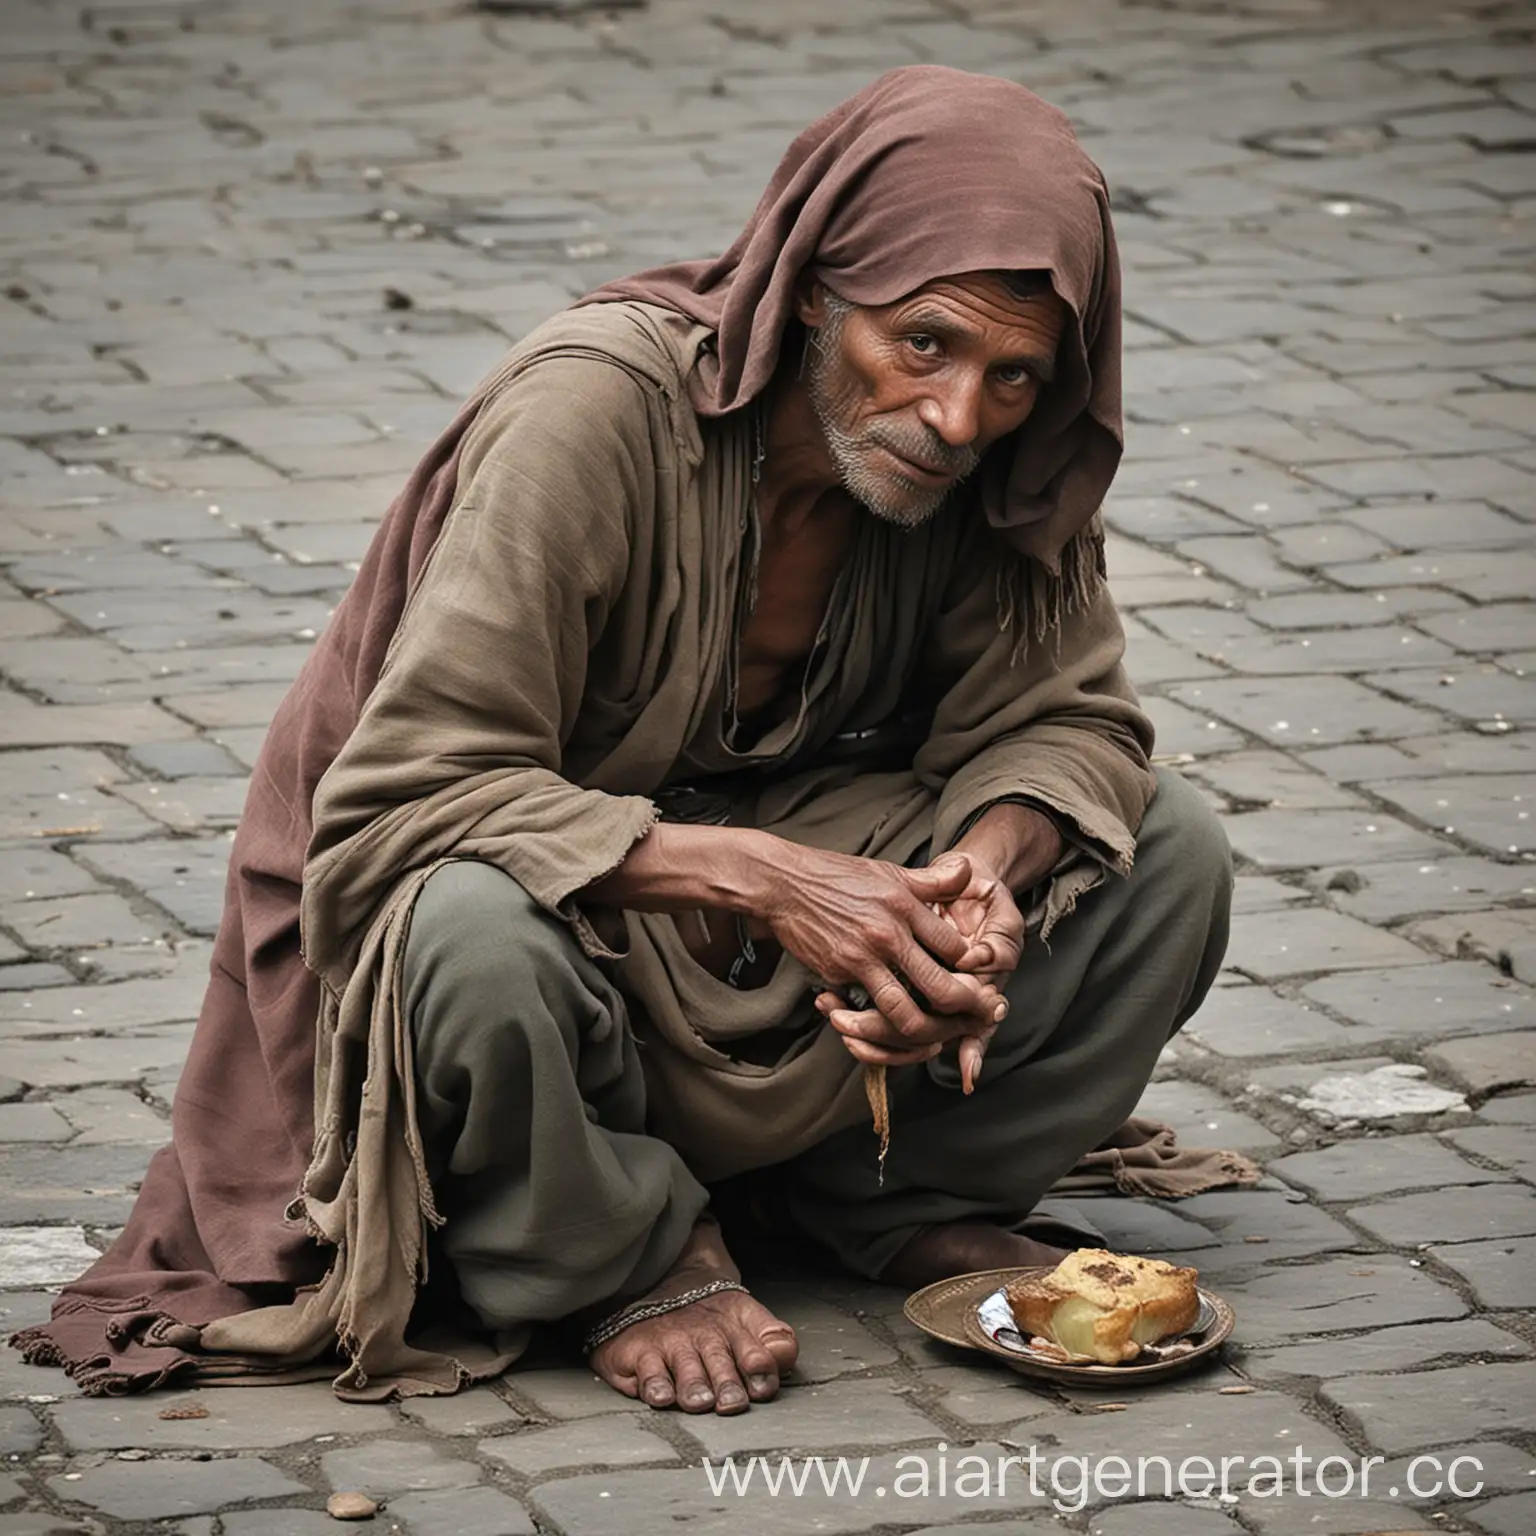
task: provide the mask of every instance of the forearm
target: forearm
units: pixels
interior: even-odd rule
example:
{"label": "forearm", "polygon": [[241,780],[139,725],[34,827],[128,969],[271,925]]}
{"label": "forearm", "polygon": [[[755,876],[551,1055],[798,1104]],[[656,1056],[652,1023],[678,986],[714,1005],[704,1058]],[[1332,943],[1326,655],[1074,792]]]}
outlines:
{"label": "forearm", "polygon": [[972,855],[1000,878],[1011,892],[1018,894],[1033,887],[1046,877],[1061,859],[1064,849],[1063,839],[1050,817],[1031,806],[1013,803],[999,803],[988,808],[956,843],[953,850]]}
{"label": "forearm", "polygon": [[752,829],[706,825],[659,823],[637,842],[617,868],[585,888],[583,898],[595,904],[648,912],[678,912],[706,909],[723,910],[753,918],[769,906],[776,871],[783,864],[784,840]]}

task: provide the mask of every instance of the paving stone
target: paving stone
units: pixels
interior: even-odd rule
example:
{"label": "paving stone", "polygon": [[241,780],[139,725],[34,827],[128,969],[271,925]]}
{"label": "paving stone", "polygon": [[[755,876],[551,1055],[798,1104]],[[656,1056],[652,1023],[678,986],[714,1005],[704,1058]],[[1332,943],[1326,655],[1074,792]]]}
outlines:
{"label": "paving stone", "polygon": [[1432,1047],[1426,1054],[1426,1061],[1438,1071],[1451,1077],[1473,1094],[1484,1094],[1507,1088],[1536,1084],[1536,1035],[1529,1031],[1515,1031],[1510,1033],[1443,1042]]}
{"label": "paving stone", "polygon": [[1241,1189],[1213,1191],[1181,1200],[1179,1213],[1215,1232],[1223,1240],[1220,1249],[1204,1249],[1196,1263],[1207,1273],[1240,1271],[1277,1260],[1350,1249],[1360,1246],[1359,1240],[1347,1227],[1311,1205],[1290,1202],[1284,1193],[1266,1190]]}
{"label": "paving stone", "polygon": [[95,1224],[117,1224],[126,1219],[148,1158],[144,1148],[107,1145],[81,1148],[22,1145],[0,1148],[0,1223],[28,1225],[58,1220]]}
{"label": "paving stone", "polygon": [[1536,1023],[1536,1004],[1530,991],[1475,962],[1447,962],[1401,971],[1371,971],[1343,973],[1306,984],[1301,995],[1357,1023],[1389,1029],[1400,1038],[1501,1033]]}
{"label": "paving stone", "polygon": [[1241,875],[1234,880],[1233,913],[1241,914],[1276,911],[1297,905],[1307,905],[1310,901],[1310,893],[1304,889],[1285,884],[1271,876]]}
{"label": "paving stone", "polygon": [[1463,652],[1480,653],[1529,648],[1536,633],[1536,615],[1528,601],[1463,607],[1425,617],[1417,626]]}
{"label": "paving stone", "polygon": [[1258,981],[1272,981],[1286,976],[1327,971],[1375,968],[1388,965],[1413,966],[1428,964],[1434,957],[1403,939],[1355,919],[1322,908],[1300,907],[1282,911],[1234,917],[1226,965]]}
{"label": "paving stone", "polygon": [[1530,1308],[1536,1305],[1536,1238],[1520,1237],[1432,1246],[1427,1252],[1463,1278],[1473,1289],[1482,1305],[1493,1308]]}
{"label": "paving stone", "polygon": [[6,908],[7,923],[33,950],[75,948],[149,942],[165,929],[164,920],[141,915],[119,895],[108,892],[27,901]]}
{"label": "paving stone", "polygon": [[362,1491],[374,1498],[426,1490],[467,1487],[481,1482],[482,1470],[469,1461],[447,1456],[432,1446],[421,1441],[377,1439],[355,1447],[328,1452],[321,1457],[321,1466],[329,1486],[336,1491]]}
{"label": "paving stone", "polygon": [[888,1384],[877,1380],[841,1380],[823,1384],[784,1388],[778,1401],[782,1406],[778,1413],[751,1412],[733,1417],[698,1415],[690,1417],[686,1430],[712,1457],[742,1452],[800,1447],[813,1451],[842,1446],[876,1447],[934,1438],[934,1425],[904,1399],[892,1396]]}
{"label": "paving stone", "polygon": [[42,1441],[42,1427],[35,1415],[25,1407],[0,1407],[0,1453],[14,1461],[35,1451]]}
{"label": "paving stone", "polygon": [[1452,828],[1459,839],[1480,845],[1498,855],[1536,851],[1536,820],[1520,820],[1521,810],[1530,811],[1533,792],[1529,776],[1487,774],[1475,778],[1396,780],[1368,786],[1373,792],[1430,826]]}
{"label": "paving stone", "polygon": [[486,1487],[409,1494],[392,1500],[387,1511],[393,1522],[403,1522],[406,1530],[414,1536],[536,1536],[536,1528],[527,1511],[509,1495]]}
{"label": "paving stone", "polygon": [[0,1285],[11,1287],[62,1285],[74,1279],[100,1255],[87,1243],[81,1226],[36,1227],[6,1226],[0,1249]]}
{"label": "paving stone", "polygon": [[[524,1415],[488,1387],[477,1387],[446,1397],[417,1397],[404,1400],[400,1406],[403,1415],[435,1434],[459,1436],[481,1435],[495,1429],[519,1425],[525,1422]],[[608,1388],[614,1397],[620,1396]]]}
{"label": "paving stone", "polygon": [[1490,663],[1454,664],[1448,659],[1413,657],[1418,665],[1428,661],[1433,670],[1406,670],[1367,675],[1364,681],[1393,696],[1443,712],[1469,724],[1508,729],[1536,724],[1536,679],[1525,679]]}
{"label": "paving stone", "polygon": [[337,1536],[338,1526],[324,1511],[297,1507],[276,1507],[257,1510],[221,1512],[220,1521],[223,1536]]}
{"label": "paving stone", "polygon": [[1491,1098],[1479,1107],[1478,1115],[1481,1120],[1499,1124],[1508,1124],[1528,1127],[1536,1124],[1536,1094],[1512,1094]]}
{"label": "paving stone", "polygon": [[626,1415],[590,1417],[553,1428],[535,1429],[480,1442],[478,1452],[522,1475],[533,1477],[556,1470],[602,1466],[630,1466],[678,1459],[675,1448],[644,1427],[645,1422]]}
{"label": "paving stone", "polygon": [[1266,870],[1334,866],[1342,862],[1368,863],[1381,859],[1431,859],[1445,851],[1444,845],[1389,815],[1374,811],[1326,811],[1261,810],[1225,818],[1222,825],[1238,856]]}
{"label": "paving stone", "polygon": [[88,872],[64,854],[40,847],[9,848],[0,862],[0,901],[8,903],[18,899],[26,900],[72,895],[99,889],[99,882]]}
{"label": "paving stone", "polygon": [[70,1124],[49,1104],[38,1102],[0,1104],[0,1142],[67,1142],[74,1133]]}
{"label": "paving stone", "polygon": [[1091,1517],[1088,1529],[1091,1536],[1234,1536],[1239,1527],[1222,1511],[1178,1501],[1151,1503],[1132,1503],[1106,1508]]}
{"label": "paving stone", "polygon": [[1278,746],[1293,748],[1359,740],[1384,739],[1434,731],[1437,717],[1423,710],[1398,703],[1350,679],[1328,675],[1269,679],[1218,679],[1174,685],[1168,689],[1171,698],[1193,709],[1211,713]]}
{"label": "paving stone", "polygon": [[1048,1411],[1053,1405],[1045,1396],[1034,1398],[1020,1391],[1018,1383],[990,1369],[965,1366],[945,1365],[922,1370],[923,1387],[943,1393],[937,1404],[942,1412],[978,1429],[1018,1423]]}
{"label": "paving stone", "polygon": [[1279,751],[1249,751],[1201,763],[1192,768],[1189,776],[1215,789],[1247,810],[1270,807],[1294,809],[1345,809],[1363,806],[1361,797],[1343,789],[1323,775],[1310,770]]}
{"label": "paving stone", "polygon": [[[1281,629],[1329,629],[1388,624],[1404,618],[1472,612],[1461,598],[1429,588],[1400,587],[1378,592],[1347,592],[1313,591],[1275,596],[1246,603],[1246,615],[1266,626]],[[1456,642],[1442,628],[1427,621],[1416,626],[1455,646]]]}
{"label": "paving stone", "polygon": [[1482,910],[1495,902],[1526,900],[1536,896],[1536,872],[1518,865],[1498,864],[1486,858],[1455,856],[1421,864],[1410,860],[1352,866],[1325,867],[1309,877],[1311,885],[1331,904],[1355,916],[1376,924],[1393,923],[1409,917],[1440,913]]}
{"label": "paving stone", "polygon": [[27,991],[72,984],[75,978],[70,972],[55,964],[38,962],[0,966],[0,990]]}
{"label": "paving stone", "polygon": [[1342,782],[1362,785],[1390,779],[1412,779],[1527,771],[1536,761],[1536,733],[1516,731],[1479,731],[1453,727],[1431,735],[1406,738],[1393,742],[1362,743],[1303,751],[1303,761]]}
{"label": "paving stone", "polygon": [[1143,1094],[1133,1113],[1171,1124],[1182,1142],[1191,1145],[1212,1145],[1249,1152],[1275,1148],[1280,1139],[1277,1134],[1250,1116],[1241,1113],[1214,1091],[1199,1084],[1171,1080],[1151,1083]]}
{"label": "paving stone", "polygon": [[1267,1172],[1309,1190],[1328,1202],[1362,1200],[1403,1191],[1508,1181],[1508,1174],[1478,1168],[1428,1135],[1399,1135],[1342,1142],[1327,1148],[1290,1155],[1267,1163]]}
{"label": "paving stone", "polygon": [[1494,966],[1503,974],[1529,984],[1536,984],[1536,912],[1498,910],[1445,916],[1415,922],[1406,931],[1415,940],[1448,957],[1481,959]]}
{"label": "paving stone", "polygon": [[[1353,508],[1341,514],[1346,524],[1368,532],[1401,549],[1441,551],[1462,548],[1485,550],[1526,548],[1530,533],[1523,523],[1480,503],[1435,501]],[[1356,558],[1347,552],[1342,559],[1346,561]]]}
{"label": "paving stone", "polygon": [[14,1513],[0,1514],[0,1536],[101,1536],[105,1528],[98,1522],[89,1518],[60,1516],[40,1511],[19,1511]]}
{"label": "paving stone", "polygon": [[206,981],[205,977],[191,975],[126,981],[110,985],[83,985],[52,990],[36,997],[0,998],[0,1025],[12,1024],[25,1027],[27,1033],[108,1030],[119,1032],[196,1019]]}
{"label": "paving stone", "polygon": [[[379,1413],[371,1406],[338,1402],[327,1382],[301,1385],[264,1387],[259,1391],[205,1391],[168,1395],[82,1399],[58,1406],[53,1420],[67,1448],[78,1452],[132,1448],[164,1449],[168,1447],[216,1450],[272,1449],[325,1434],[369,1434],[381,1428]],[[191,1406],[206,1409],[206,1418],[162,1419],[163,1411]]]}
{"label": "paving stone", "polygon": [[1194,758],[1230,752],[1245,745],[1242,735],[1204,712],[1184,707],[1158,694],[1141,700],[1153,724],[1160,753],[1175,758],[1183,756]]}
{"label": "paving stone", "polygon": [[1179,1214],[1164,1201],[1105,1196],[1079,1202],[1075,1208],[1105,1234],[1106,1246],[1116,1251],[1154,1254],[1165,1251],[1186,1253],[1191,1250],[1218,1246],[1220,1239],[1208,1229]]}
{"label": "paving stone", "polygon": [[1456,1366],[1434,1372],[1417,1392],[1403,1392],[1398,1377],[1361,1375],[1326,1382],[1321,1391],[1325,1402],[1358,1420],[1371,1443],[1389,1454],[1445,1444],[1464,1438],[1528,1431],[1536,1424],[1536,1362],[1520,1361],[1489,1365]]}
{"label": "paving stone", "polygon": [[1522,1186],[1489,1185],[1445,1187],[1433,1192],[1409,1194],[1349,1210],[1349,1218],[1387,1242],[1402,1246],[1432,1242],[1458,1242],[1536,1234],[1536,1193]]}
{"label": "paving stone", "polygon": [[1511,1124],[1507,1125],[1464,1127],[1449,1133],[1447,1138],[1467,1153],[1513,1171],[1519,1177],[1529,1183],[1536,1183],[1536,1130],[1528,1125]]}
{"label": "paving stone", "polygon": [[50,1477],[45,1481],[61,1499],[88,1504],[118,1520],[157,1520],[217,1511],[229,1505],[293,1495],[309,1491],[266,1460],[241,1458],[212,1462],[169,1457],[132,1463],[112,1461],[94,1465],[85,1463],[79,1473]]}
{"label": "paving stone", "polygon": [[898,1358],[895,1349],[846,1312],[833,1305],[806,1296],[795,1287],[781,1287],[769,1282],[753,1286],[754,1293],[770,1311],[794,1327],[799,1349],[794,1370],[796,1383],[828,1381],[843,1375],[891,1364]]}
{"label": "paving stone", "polygon": [[1479,1528],[1493,1536],[1524,1536],[1536,1526],[1536,1493],[1522,1493],[1497,1498],[1469,1508],[1468,1516]]}
{"label": "paving stone", "polygon": [[623,1396],[587,1368],[517,1368],[504,1379],[520,1400],[526,1399],[536,1411],[557,1419],[574,1419],[618,1411],[644,1413],[653,1411],[640,1402]]}
{"label": "paving stone", "polygon": [[133,843],[104,842],[91,845],[88,862],[107,876],[131,882],[152,901],[169,912],[187,932],[209,936],[216,932],[221,913],[231,844],[228,832],[205,837],[148,839]]}
{"label": "paving stone", "polygon": [[1370,1042],[1370,1031],[1336,1023],[1319,1010],[1259,986],[1238,986],[1213,989],[1180,1036],[1227,1057],[1248,1058],[1288,1054],[1311,1055]]}
{"label": "paving stone", "polygon": [[[1387,1254],[1354,1255],[1331,1257],[1317,1264],[1273,1268],[1245,1278],[1231,1296],[1241,1315],[1241,1340],[1244,1350],[1353,1329],[1384,1328],[1396,1324],[1424,1324],[1467,1316],[1468,1305],[1456,1292],[1404,1258]],[[1338,1358],[1341,1369],[1349,1369],[1349,1356],[1341,1347]]]}
{"label": "paving stone", "polygon": [[245,799],[246,784],[241,777],[198,778],[184,777],[173,785],[152,784],[120,785],[113,792],[128,800],[154,819],[179,831],[198,832],[213,829],[233,829],[238,823]]}
{"label": "paving stone", "polygon": [[1478,1317],[1456,1321],[1441,1321],[1384,1328],[1371,1333],[1268,1348],[1242,1350],[1243,1373],[1261,1380],[1271,1380],[1277,1375],[1328,1378],[1337,1374],[1345,1361],[1351,1373],[1374,1373],[1421,1370],[1437,1362],[1458,1358],[1507,1359],[1527,1357],[1532,1351],[1524,1341]]}
{"label": "paving stone", "polygon": [[223,748],[208,740],[197,740],[142,744],[131,749],[129,755],[133,762],[145,771],[169,779],[225,775],[243,778],[247,770]]}
{"label": "paving stone", "polygon": [[[1421,1513],[1404,1507],[1399,1501],[1348,1498],[1331,1501],[1323,1515],[1331,1536],[1410,1536],[1417,1532],[1444,1529],[1428,1521]],[[1248,1515],[1259,1536],[1317,1536],[1319,1512],[1314,1506],[1315,1493],[1308,1499],[1284,1497],[1271,1502],[1248,1501]],[[1334,1487],[1342,1490],[1343,1468],[1336,1465],[1328,1470]],[[1372,1488],[1379,1486],[1374,1478]]]}
{"label": "paving stone", "polygon": [[50,1106],[64,1118],[71,1128],[74,1147],[110,1143],[130,1143],[151,1148],[161,1145],[169,1139],[170,1129],[165,1117],[136,1094],[121,1089],[105,1088],[87,1088],[53,1096]]}

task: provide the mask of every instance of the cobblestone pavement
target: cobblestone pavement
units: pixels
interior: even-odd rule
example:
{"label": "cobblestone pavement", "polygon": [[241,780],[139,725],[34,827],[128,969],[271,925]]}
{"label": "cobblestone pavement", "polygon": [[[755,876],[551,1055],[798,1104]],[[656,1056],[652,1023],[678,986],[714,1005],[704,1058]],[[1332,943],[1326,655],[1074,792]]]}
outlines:
{"label": "cobblestone pavement", "polygon": [[[200,994],[231,830],[265,723],[419,449],[511,339],[600,278],[729,241],[791,131],[889,65],[929,59],[1009,74],[1066,106],[1113,181],[1128,284],[1129,454],[1111,502],[1112,574],[1164,752],[1221,808],[1244,873],[1225,983],[1172,1049],[1146,1104],[1197,1141],[1245,1147],[1269,1160],[1265,1187],[1166,1206],[1105,1202],[1116,1242],[1189,1259],[1238,1306],[1238,1340],[1218,1371],[1124,1400],[1038,1390],[917,1335],[890,1290],[812,1278],[767,1287],[804,1339],[803,1368],[779,1404],[727,1421],[638,1411],[558,1360],[453,1400],[345,1407],[316,1385],[135,1400],[92,1401],[0,1350],[0,1536],[70,1531],[307,1536],[333,1487],[388,1500],[376,1528],[435,1536],[911,1530],[1166,1536],[1408,1531],[1536,1532],[1536,867],[1536,419],[1535,50],[1522,6],[1255,0],[1252,4],[846,0],[833,4],[658,0],[646,10],[472,16],[447,1],[6,0],[1,26],[0,277],[0,562],[0,1211],[4,1322],[24,1325],[111,1236],[157,1143]],[[975,1442],[1078,1455],[1379,1455],[1370,1498],[1103,1503],[1059,1517],[1045,1494],[900,1496],[896,1458]],[[860,1497],[712,1495],[699,1456],[801,1447],[875,1457]],[[1480,1496],[1410,1495],[1405,1459],[1424,1451],[1482,1459]]]}

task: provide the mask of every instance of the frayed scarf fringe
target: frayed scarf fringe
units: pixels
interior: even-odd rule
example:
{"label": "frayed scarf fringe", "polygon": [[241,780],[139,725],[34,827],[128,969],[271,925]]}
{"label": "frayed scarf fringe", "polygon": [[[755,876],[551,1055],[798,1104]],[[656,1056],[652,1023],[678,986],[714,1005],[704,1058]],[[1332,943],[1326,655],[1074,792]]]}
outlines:
{"label": "frayed scarf fringe", "polygon": [[1027,653],[1030,644],[1051,641],[1058,649],[1064,617],[1087,609],[1099,595],[1107,577],[1104,530],[1098,517],[1071,539],[1060,553],[1056,573],[1032,557],[1019,556],[1003,561],[996,578],[999,631],[1014,630],[1015,638],[1009,666],[1017,666]]}

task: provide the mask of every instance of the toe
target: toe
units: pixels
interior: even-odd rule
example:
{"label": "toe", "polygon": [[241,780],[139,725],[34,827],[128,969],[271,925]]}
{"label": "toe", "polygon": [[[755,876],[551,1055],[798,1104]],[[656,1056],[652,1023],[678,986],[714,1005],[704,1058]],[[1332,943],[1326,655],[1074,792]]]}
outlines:
{"label": "toe", "polygon": [[672,1406],[676,1400],[676,1391],[673,1379],[666,1362],[659,1352],[647,1351],[637,1362],[636,1375],[639,1385],[638,1396],[653,1408],[664,1408]]}
{"label": "toe", "polygon": [[699,1352],[711,1381],[716,1412],[723,1415],[735,1414],[746,1410],[751,1404],[737,1367],[737,1362],[723,1334],[700,1341]]}
{"label": "toe", "polygon": [[771,1325],[760,1330],[757,1336],[760,1342],[773,1358],[779,1375],[789,1371],[795,1364],[798,1354],[798,1342],[792,1329],[786,1324],[775,1321]]}
{"label": "toe", "polygon": [[676,1404],[686,1412],[699,1413],[710,1411],[715,1405],[715,1395],[706,1370],[696,1348],[690,1343],[681,1343],[667,1356],[676,1390]]}

